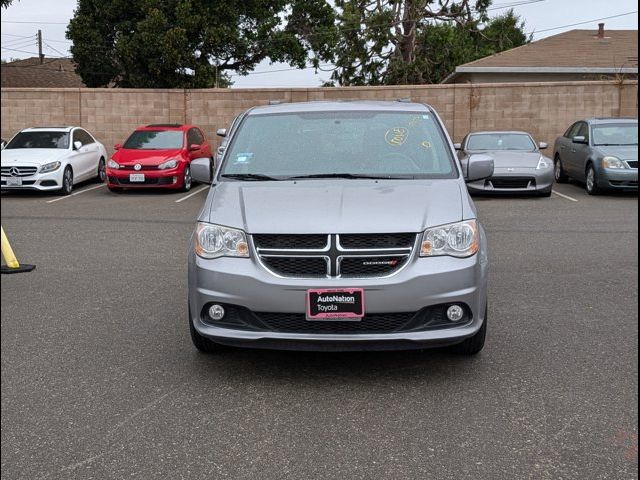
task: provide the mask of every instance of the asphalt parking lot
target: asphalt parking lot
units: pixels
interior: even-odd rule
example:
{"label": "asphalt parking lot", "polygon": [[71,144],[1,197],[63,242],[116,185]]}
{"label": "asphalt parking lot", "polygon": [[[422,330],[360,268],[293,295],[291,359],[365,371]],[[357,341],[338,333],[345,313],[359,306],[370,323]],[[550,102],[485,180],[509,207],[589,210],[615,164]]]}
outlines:
{"label": "asphalt parking lot", "polygon": [[205,193],[200,185],[190,193],[111,193],[103,186],[87,184],[68,197],[34,194],[2,194],[2,223],[21,262],[37,264],[35,272],[1,277],[2,413],[2,479],[235,478],[350,478],[637,479],[638,389],[638,195],[587,196],[577,184],[557,185],[551,198],[476,198],[476,204],[489,236],[492,257],[488,344],[480,356],[466,358],[442,351],[333,354],[235,350],[211,357],[199,354],[190,342],[186,314],[186,243]]}

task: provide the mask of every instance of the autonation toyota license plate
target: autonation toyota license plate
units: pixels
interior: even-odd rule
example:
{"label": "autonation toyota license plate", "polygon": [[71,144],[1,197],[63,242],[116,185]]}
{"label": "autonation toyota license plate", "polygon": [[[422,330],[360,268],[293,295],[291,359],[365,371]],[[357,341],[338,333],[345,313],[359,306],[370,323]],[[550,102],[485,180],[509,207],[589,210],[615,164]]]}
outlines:
{"label": "autonation toyota license plate", "polygon": [[307,319],[315,321],[345,321],[343,320],[356,321],[361,320],[364,315],[364,289],[360,288],[352,288],[348,289],[313,289],[307,291]]}
{"label": "autonation toyota license plate", "polygon": [[145,175],[143,174],[130,174],[129,177],[130,182],[144,182],[145,180]]}

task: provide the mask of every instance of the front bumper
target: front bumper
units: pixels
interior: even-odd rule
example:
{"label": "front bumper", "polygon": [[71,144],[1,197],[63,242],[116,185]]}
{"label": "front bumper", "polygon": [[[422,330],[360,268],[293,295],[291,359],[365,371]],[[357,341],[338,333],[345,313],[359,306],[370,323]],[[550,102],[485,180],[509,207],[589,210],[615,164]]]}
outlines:
{"label": "front bumper", "polygon": [[496,194],[503,193],[508,194],[548,192],[552,188],[554,180],[553,168],[549,168],[538,170],[534,168],[518,168],[514,169],[500,168],[496,168],[492,177],[488,179],[467,183],[468,190],[472,193],[489,193]]}
{"label": "front bumper", "polygon": [[8,186],[7,184],[9,177],[1,176],[1,189],[6,191],[11,190],[25,190],[48,191],[52,191],[59,190],[62,186],[62,180],[63,168],[58,168],[57,170],[41,174],[40,172],[32,175],[20,177],[22,180],[22,186]]}
{"label": "front bumper", "polygon": [[[475,334],[485,321],[488,267],[486,243],[483,232],[480,253],[465,259],[446,257],[420,258],[414,256],[406,267],[391,277],[359,279],[304,279],[280,278],[268,272],[255,259],[223,258],[208,260],[198,257],[191,251],[189,257],[189,302],[190,320],[198,333],[221,344],[258,348],[343,351],[348,350],[380,350],[424,348],[456,344]],[[316,288],[348,288],[364,287],[366,300],[365,307],[367,314],[379,314],[418,311],[426,307],[451,303],[460,303],[469,306],[471,320],[460,326],[418,331],[407,331],[388,333],[293,333],[278,331],[252,331],[217,326],[203,321],[200,314],[208,303],[219,303],[235,305],[257,312],[305,313],[306,290]]]}
{"label": "front bumper", "polygon": [[[138,171],[131,169],[120,169],[106,168],[108,187],[133,188],[181,188],[183,185],[184,167],[178,166],[178,168],[162,170],[142,170]],[[130,181],[130,174],[144,174],[145,178],[144,182],[134,182]]]}
{"label": "front bumper", "polygon": [[602,171],[600,183],[602,188],[621,190],[638,190],[638,169],[603,169]]}

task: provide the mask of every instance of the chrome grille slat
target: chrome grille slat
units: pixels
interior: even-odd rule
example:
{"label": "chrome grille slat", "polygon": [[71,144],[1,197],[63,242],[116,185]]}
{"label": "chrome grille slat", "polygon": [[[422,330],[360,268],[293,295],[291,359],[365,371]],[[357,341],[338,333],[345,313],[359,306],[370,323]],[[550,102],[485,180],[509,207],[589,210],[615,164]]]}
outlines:
{"label": "chrome grille slat", "polygon": [[403,233],[399,234],[368,234],[286,235],[252,235],[252,241],[259,260],[263,267],[275,275],[285,278],[379,278],[395,274],[407,264],[415,247],[416,233]]}

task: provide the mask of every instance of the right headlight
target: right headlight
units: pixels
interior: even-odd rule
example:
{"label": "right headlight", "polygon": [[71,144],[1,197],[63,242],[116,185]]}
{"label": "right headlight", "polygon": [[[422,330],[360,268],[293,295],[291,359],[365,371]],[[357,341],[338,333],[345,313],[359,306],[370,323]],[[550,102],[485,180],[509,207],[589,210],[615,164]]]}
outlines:
{"label": "right headlight", "polygon": [[241,230],[231,228],[213,224],[198,222],[196,229],[194,241],[195,243],[194,247],[197,255],[203,258],[211,259],[224,256],[239,257],[249,257],[249,250],[245,232]]}
{"label": "right headlight", "polygon": [[615,169],[625,169],[626,167],[624,163],[619,159],[617,157],[609,156],[605,156],[602,161],[603,162],[603,166],[604,168]]}
{"label": "right headlight", "polygon": [[461,258],[472,256],[478,251],[480,242],[477,221],[474,219],[427,229],[423,233],[420,251],[420,256],[424,257],[433,256],[451,256]]}
{"label": "right headlight", "polygon": [[50,172],[55,171],[60,168],[61,164],[61,162],[60,161],[56,161],[54,162],[48,163],[41,166],[39,170],[39,173],[46,173]]}

